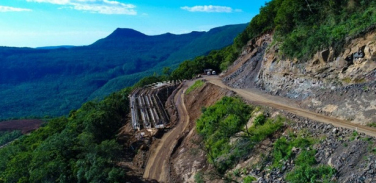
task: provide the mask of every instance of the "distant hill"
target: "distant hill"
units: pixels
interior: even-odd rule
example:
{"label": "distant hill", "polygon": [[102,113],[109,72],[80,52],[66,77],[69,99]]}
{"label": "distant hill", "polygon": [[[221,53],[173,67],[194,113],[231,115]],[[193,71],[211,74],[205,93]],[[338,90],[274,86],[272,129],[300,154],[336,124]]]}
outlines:
{"label": "distant hill", "polygon": [[76,46],[66,45],[63,45],[59,46],[52,46],[38,47],[35,49],[67,49],[75,47]]}
{"label": "distant hill", "polygon": [[118,28],[111,34],[105,38],[101,39],[90,45],[73,47],[69,46],[44,47],[35,49],[27,48],[0,47],[0,99],[0,119],[28,116],[56,116],[66,114],[71,110],[77,108],[86,101],[102,97],[122,88],[132,85],[144,76],[160,73],[164,67],[176,68],[181,62],[207,53],[214,49],[219,49],[231,44],[234,38],[246,28],[247,24],[231,25],[215,28],[207,32],[194,32],[178,35],[168,33],[160,35],[150,36],[131,29]]}

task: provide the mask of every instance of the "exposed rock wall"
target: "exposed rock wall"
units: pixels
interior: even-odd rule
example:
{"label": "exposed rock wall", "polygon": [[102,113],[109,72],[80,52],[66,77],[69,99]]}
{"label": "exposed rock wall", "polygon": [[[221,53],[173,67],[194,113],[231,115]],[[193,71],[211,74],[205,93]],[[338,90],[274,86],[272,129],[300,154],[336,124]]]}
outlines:
{"label": "exposed rock wall", "polygon": [[272,36],[268,34],[258,39],[254,44],[252,39],[246,48],[243,53],[229,70],[234,70],[227,73],[223,80],[226,84],[232,87],[237,88],[246,88],[255,87],[258,80],[258,76],[260,71],[263,67],[263,61],[265,58],[265,52],[272,39]]}
{"label": "exposed rock wall", "polygon": [[273,40],[273,36],[267,34],[249,42],[242,54],[226,74],[223,81],[230,86],[237,88],[248,88],[257,87],[271,94],[296,99],[300,102],[302,107],[318,112],[330,115],[356,123],[365,124],[376,121],[376,33],[374,30],[357,38],[347,41],[342,52],[336,55],[333,49],[329,49],[321,51],[315,54],[311,60],[306,61],[286,59],[279,51],[280,44]]}

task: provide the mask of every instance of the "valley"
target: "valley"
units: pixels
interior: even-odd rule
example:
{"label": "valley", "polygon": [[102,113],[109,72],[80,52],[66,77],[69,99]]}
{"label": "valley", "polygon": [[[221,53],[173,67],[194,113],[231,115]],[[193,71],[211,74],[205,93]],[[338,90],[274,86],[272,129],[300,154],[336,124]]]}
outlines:
{"label": "valley", "polygon": [[[43,121],[30,120],[30,126],[20,127],[26,120],[13,120],[0,122],[0,127],[6,131],[0,131],[0,182],[98,182],[225,183],[229,182],[250,183],[285,183],[328,182],[373,183],[376,179],[376,2],[368,0],[331,0],[327,1],[299,0],[271,0],[261,7],[258,15],[254,16],[248,25],[233,25],[216,28],[206,32],[194,32],[178,35],[168,33],[154,36],[149,36],[132,29],[117,29],[110,35],[88,46],[76,47],[67,46],[39,48],[0,48],[1,76],[0,87],[4,102],[0,104],[1,118],[23,116],[30,114],[46,115]],[[204,7],[187,7],[180,8],[190,14]],[[228,9],[228,15],[242,12]],[[50,117],[61,113],[66,115],[56,118]],[[28,92],[22,96],[18,91]],[[205,8],[218,8],[213,5]]]}
{"label": "valley", "polygon": [[231,44],[236,35],[245,29],[246,24],[239,24],[214,28],[206,32],[194,32],[178,35],[168,33],[150,36],[132,29],[118,28],[105,38],[101,39],[90,45],[73,47],[65,46],[57,47],[53,49],[0,47],[0,97],[4,99],[0,104],[0,120],[24,117],[34,118],[55,117],[68,114],[72,110],[79,108],[85,102],[102,98],[114,92],[133,85],[144,77],[154,75],[167,77],[163,72],[164,68],[174,69],[183,61],[208,53],[212,50],[223,48]]}

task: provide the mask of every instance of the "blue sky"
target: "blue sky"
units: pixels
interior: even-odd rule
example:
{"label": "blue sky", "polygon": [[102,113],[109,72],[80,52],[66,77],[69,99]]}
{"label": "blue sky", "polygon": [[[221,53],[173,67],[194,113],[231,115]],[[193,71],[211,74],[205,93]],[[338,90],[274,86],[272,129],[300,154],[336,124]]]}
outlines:
{"label": "blue sky", "polygon": [[236,24],[249,22],[259,11],[259,8],[264,5],[266,1],[262,0],[193,0],[186,1],[170,0],[60,0],[0,0],[0,46],[34,47],[43,46],[68,45],[87,45],[92,43],[101,38],[105,37],[117,28],[131,28],[149,35],[156,35],[168,32],[176,34],[187,33],[193,31],[206,31],[215,27],[231,24]]}

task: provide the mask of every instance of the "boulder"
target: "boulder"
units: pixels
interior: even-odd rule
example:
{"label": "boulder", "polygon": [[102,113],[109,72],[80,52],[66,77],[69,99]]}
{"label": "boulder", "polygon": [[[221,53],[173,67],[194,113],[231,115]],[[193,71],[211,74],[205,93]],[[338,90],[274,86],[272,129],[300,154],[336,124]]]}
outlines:
{"label": "boulder", "polygon": [[349,64],[348,61],[347,61],[341,57],[337,57],[336,62],[335,60],[336,66],[337,69],[347,68]]}

